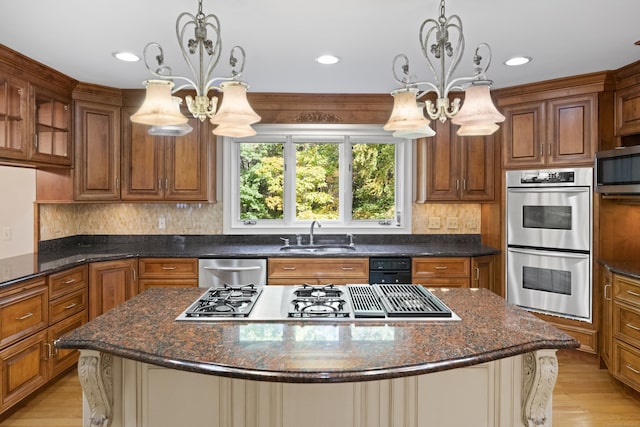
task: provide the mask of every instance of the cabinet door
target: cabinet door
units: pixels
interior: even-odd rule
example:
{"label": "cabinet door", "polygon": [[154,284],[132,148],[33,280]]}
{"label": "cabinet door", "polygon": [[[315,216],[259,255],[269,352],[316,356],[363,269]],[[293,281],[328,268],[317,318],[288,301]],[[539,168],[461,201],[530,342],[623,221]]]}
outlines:
{"label": "cabinet door", "polygon": [[488,289],[495,292],[495,257],[491,255],[486,256],[476,257],[472,258],[471,272],[472,276],[471,283],[471,288],[481,288]]}
{"label": "cabinet door", "polygon": [[178,137],[166,138],[165,151],[165,178],[165,199],[170,200],[199,200],[206,201],[208,194],[208,180],[209,136],[207,121],[203,123],[198,119],[190,118],[189,123],[193,127],[193,131],[186,135]]}
{"label": "cabinet door", "polygon": [[47,287],[43,279],[37,279],[30,283],[26,283],[13,290],[9,291],[0,298],[0,347],[6,346],[47,327],[48,325],[48,296]]}
{"label": "cabinet door", "polygon": [[49,370],[51,378],[55,377],[77,362],[79,355],[79,351],[74,349],[58,349],[53,345],[57,339],[63,335],[81,326],[87,322],[87,314],[86,310],[66,319],[49,328],[48,333],[48,340],[49,344],[47,347],[48,355],[47,357],[50,363]]}
{"label": "cabinet door", "polygon": [[74,175],[75,195],[75,200],[120,200],[120,107],[81,101],[75,101],[75,171]]}
{"label": "cabinet door", "polygon": [[640,133],[640,84],[615,91],[615,132],[616,136],[632,135]]}
{"label": "cabinet door", "polygon": [[127,260],[108,261],[95,263],[91,263],[89,267],[89,319],[91,320],[110,309],[122,303],[136,294],[137,290],[137,259],[129,259]]}
{"label": "cabinet door", "polygon": [[36,87],[32,86],[34,105],[34,126],[35,138],[30,156],[31,160],[44,163],[60,165],[71,166],[72,162],[71,117],[71,99]]}
{"label": "cabinet door", "polygon": [[3,411],[21,400],[46,383],[48,379],[48,364],[46,358],[47,331],[43,330],[11,346],[0,352],[0,411]]}
{"label": "cabinet door", "polygon": [[433,201],[450,201],[459,199],[460,178],[459,173],[459,153],[458,144],[456,144],[455,131],[449,120],[443,124],[439,121],[432,121],[436,135],[427,139],[426,168],[427,179],[426,190],[426,199]]}
{"label": "cabinet door", "polygon": [[126,109],[123,114],[122,171],[122,177],[121,200],[164,200],[164,177],[164,137],[148,135],[148,126],[130,122],[130,117],[136,110]]}
{"label": "cabinet door", "polygon": [[495,173],[494,158],[494,135],[487,136],[474,136],[456,137],[457,144],[460,148],[461,158],[460,174],[462,183],[460,191],[460,199],[472,201],[490,201],[494,200]]}
{"label": "cabinet door", "polygon": [[0,158],[17,159],[25,160],[28,155],[28,147],[29,135],[27,119],[28,86],[26,82],[8,77],[0,77]]}
{"label": "cabinet door", "polygon": [[546,135],[545,110],[544,101],[506,106],[502,107],[502,112],[505,117],[505,121],[501,127],[504,162],[505,168],[538,167],[545,164],[544,139]]}
{"label": "cabinet door", "polygon": [[555,99],[547,102],[548,122],[548,135],[547,164],[552,166],[581,164],[592,165],[597,144],[597,95],[587,95]]}

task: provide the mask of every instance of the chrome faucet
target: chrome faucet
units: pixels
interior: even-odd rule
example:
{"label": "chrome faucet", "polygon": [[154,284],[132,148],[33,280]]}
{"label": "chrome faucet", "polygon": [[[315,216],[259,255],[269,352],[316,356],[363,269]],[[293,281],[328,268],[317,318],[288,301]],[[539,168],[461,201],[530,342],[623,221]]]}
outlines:
{"label": "chrome faucet", "polygon": [[314,243],[314,227],[316,224],[318,228],[321,228],[321,224],[317,221],[315,220],[313,221],[312,222],[310,227],[309,240],[309,245],[313,245]]}

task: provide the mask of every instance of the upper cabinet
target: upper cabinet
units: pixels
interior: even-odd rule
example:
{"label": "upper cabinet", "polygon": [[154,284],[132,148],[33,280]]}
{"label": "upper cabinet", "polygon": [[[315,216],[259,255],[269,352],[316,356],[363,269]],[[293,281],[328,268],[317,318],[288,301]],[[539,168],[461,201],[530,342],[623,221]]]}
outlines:
{"label": "upper cabinet", "polygon": [[11,163],[38,166],[71,167],[73,162],[72,131],[71,91],[77,82],[41,64],[35,62],[4,46],[0,51],[0,159]]}
{"label": "upper cabinet", "polygon": [[155,136],[148,134],[148,126],[132,123],[129,118],[138,108],[125,108],[123,112],[122,171],[122,180],[121,199],[136,201],[206,201],[212,199],[215,186],[215,138],[208,126],[208,121],[202,122],[191,117],[189,123],[193,128],[192,132],[181,137]]}
{"label": "upper cabinet", "polygon": [[417,202],[432,201],[494,201],[494,196],[495,169],[494,164],[494,136],[469,136],[461,137],[456,134],[457,127],[449,122],[433,121],[431,124],[436,132],[436,136],[417,140],[417,179],[416,186]]}
{"label": "upper cabinet", "polygon": [[616,81],[615,102],[615,134],[618,139],[616,146],[636,145],[640,144],[640,60],[616,71],[615,77]]}
{"label": "upper cabinet", "polygon": [[599,112],[610,106],[611,92],[607,73],[595,73],[589,75],[557,80],[496,91],[499,107],[506,119],[501,127],[503,153],[503,164],[505,168],[529,168],[552,167],[575,165],[592,165],[601,138],[612,139],[605,134],[611,130],[610,122],[603,123],[599,118]]}

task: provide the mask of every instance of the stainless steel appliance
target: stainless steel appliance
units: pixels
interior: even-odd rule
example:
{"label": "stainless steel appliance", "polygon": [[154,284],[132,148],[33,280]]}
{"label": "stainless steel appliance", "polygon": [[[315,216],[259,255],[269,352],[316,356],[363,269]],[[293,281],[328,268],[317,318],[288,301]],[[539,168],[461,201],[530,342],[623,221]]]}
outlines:
{"label": "stainless steel appliance", "polygon": [[507,290],[507,301],[531,310],[591,322],[592,318],[592,186],[593,172],[591,168],[575,168],[571,169],[507,171],[507,265],[506,270]]}
{"label": "stainless steel appliance", "polygon": [[604,151],[596,153],[595,171],[595,191],[607,194],[640,194],[640,146],[632,146],[628,147],[622,147],[612,150]]}
{"label": "stainless steel appliance", "polygon": [[227,285],[240,286],[252,284],[257,286],[266,285],[266,259],[208,259],[204,258],[199,260],[199,287],[207,288]]}
{"label": "stainless steel appliance", "polygon": [[300,321],[383,320],[387,319],[400,320],[461,320],[442,301],[422,286],[409,284],[377,285],[360,284],[346,285],[325,285],[313,286],[305,284],[298,286],[236,286],[230,285],[208,289],[175,319],[179,321],[202,321],[206,322],[235,320],[256,321],[272,321],[295,320]]}

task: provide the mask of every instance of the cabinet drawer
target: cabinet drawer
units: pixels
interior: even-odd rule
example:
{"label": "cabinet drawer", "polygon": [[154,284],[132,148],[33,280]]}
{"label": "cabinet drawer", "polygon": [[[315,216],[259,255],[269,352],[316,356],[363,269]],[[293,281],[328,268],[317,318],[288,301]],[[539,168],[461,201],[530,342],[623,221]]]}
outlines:
{"label": "cabinet drawer", "polygon": [[86,265],[75,268],[58,273],[53,274],[48,277],[49,294],[49,298],[53,299],[81,288],[86,288],[88,281],[88,267]]}
{"label": "cabinet drawer", "polygon": [[140,278],[197,278],[198,274],[198,259],[174,258],[143,258],[139,260],[139,274]]}
{"label": "cabinet drawer", "polygon": [[624,276],[614,275],[613,288],[613,294],[614,300],[628,303],[636,306],[640,308],[640,281]]}
{"label": "cabinet drawer", "polygon": [[412,258],[412,277],[417,281],[423,278],[442,277],[470,277],[470,262],[469,258]]}
{"label": "cabinet drawer", "polygon": [[470,288],[470,282],[468,278],[458,278],[450,277],[452,278],[442,277],[440,278],[437,277],[433,278],[422,278],[414,279],[413,283],[422,285],[426,287],[443,288]]}
{"label": "cabinet drawer", "polygon": [[41,286],[23,290],[0,299],[0,347],[3,347],[48,326],[48,307],[47,288],[43,281]]}
{"label": "cabinet drawer", "polygon": [[51,377],[54,377],[73,365],[78,359],[79,355],[79,351],[75,349],[57,349],[54,345],[55,341],[63,335],[81,326],[87,322],[87,311],[85,310],[61,321],[48,329],[50,346],[47,350],[49,351],[48,358],[50,361]]}
{"label": "cabinet drawer", "polygon": [[361,279],[365,277],[368,279],[368,258],[279,258],[268,260],[268,274],[269,278],[285,278],[306,277],[319,279],[324,278],[346,278]]}
{"label": "cabinet drawer", "polygon": [[88,306],[88,291],[86,287],[50,301],[49,304],[49,316],[50,324],[53,324],[75,314],[86,310]]}
{"label": "cabinet drawer", "polygon": [[140,279],[138,282],[138,292],[140,293],[150,288],[180,287],[185,288],[198,286],[198,279]]}
{"label": "cabinet drawer", "polygon": [[640,391],[640,350],[634,347],[628,345],[618,340],[614,340],[613,353],[614,364],[613,369],[613,376],[638,391]]}

